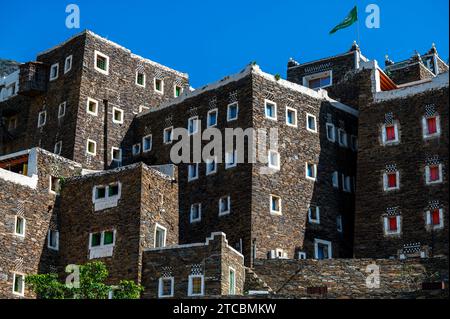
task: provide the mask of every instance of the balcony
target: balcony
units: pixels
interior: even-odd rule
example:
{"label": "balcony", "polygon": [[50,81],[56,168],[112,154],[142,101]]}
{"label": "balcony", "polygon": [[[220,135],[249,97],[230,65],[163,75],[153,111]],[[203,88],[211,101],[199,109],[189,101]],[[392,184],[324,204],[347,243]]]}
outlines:
{"label": "balcony", "polygon": [[48,66],[40,62],[28,62],[20,66],[19,85],[19,94],[27,96],[35,96],[39,95],[43,93],[47,90],[48,74]]}

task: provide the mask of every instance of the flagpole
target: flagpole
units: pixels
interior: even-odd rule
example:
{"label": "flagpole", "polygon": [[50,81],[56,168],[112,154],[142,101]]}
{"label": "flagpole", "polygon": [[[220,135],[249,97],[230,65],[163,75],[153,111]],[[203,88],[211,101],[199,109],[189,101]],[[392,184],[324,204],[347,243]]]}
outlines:
{"label": "flagpole", "polygon": [[358,46],[361,47],[360,38],[360,26],[359,19],[359,15],[358,13],[360,12],[357,12],[357,36]]}

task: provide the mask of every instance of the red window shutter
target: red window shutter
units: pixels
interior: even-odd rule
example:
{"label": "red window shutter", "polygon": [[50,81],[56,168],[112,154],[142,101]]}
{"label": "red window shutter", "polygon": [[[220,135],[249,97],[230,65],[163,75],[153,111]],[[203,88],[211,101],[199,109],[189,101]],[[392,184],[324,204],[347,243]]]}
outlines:
{"label": "red window shutter", "polygon": [[388,174],[388,186],[389,188],[393,188],[397,186],[397,178],[396,173],[390,173],[392,174]]}
{"label": "red window shutter", "polygon": [[395,135],[395,127],[393,126],[387,126],[386,129],[386,137],[388,141],[390,141],[395,140],[396,136]]}
{"label": "red window shutter", "polygon": [[427,119],[428,134],[433,134],[437,133],[437,128],[436,117],[432,117]]}
{"label": "red window shutter", "polygon": [[430,172],[430,179],[431,181],[435,181],[439,180],[439,167],[437,166],[432,166],[432,168],[431,166],[429,170]]}
{"label": "red window shutter", "polygon": [[431,212],[431,219],[432,225],[439,225],[440,223],[440,218],[439,209],[436,209]]}
{"label": "red window shutter", "polygon": [[397,221],[397,217],[389,217],[389,230],[392,231],[397,231],[397,226],[398,228]]}

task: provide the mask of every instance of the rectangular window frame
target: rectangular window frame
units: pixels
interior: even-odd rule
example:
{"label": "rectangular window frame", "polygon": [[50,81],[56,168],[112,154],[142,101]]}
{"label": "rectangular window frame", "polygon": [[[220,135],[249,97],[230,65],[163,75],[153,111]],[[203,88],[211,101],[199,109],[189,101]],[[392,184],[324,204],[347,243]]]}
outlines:
{"label": "rectangular window frame", "polygon": [[[99,102],[96,100],[92,98],[88,97],[87,99],[86,112],[91,115],[96,116],[98,115],[98,106]],[[91,102],[94,103],[95,107],[95,112],[89,110],[90,104]]]}
{"label": "rectangular window frame", "polygon": [[66,110],[66,105],[67,103],[65,102],[63,102],[59,104],[58,109],[58,119],[59,119],[65,116]]}
{"label": "rectangular window frame", "polygon": [[[326,133],[328,141],[335,143],[336,141],[336,132],[335,125],[332,123],[326,123]],[[332,129],[332,136],[329,135],[329,127],[333,128]]]}
{"label": "rectangular window frame", "polygon": [[[281,162],[281,157],[279,152],[274,150],[269,150],[268,153],[268,167],[275,170],[280,170],[281,165],[280,160]],[[271,154],[275,154],[277,159],[277,163],[274,165],[272,162],[272,158]]]}
{"label": "rectangular window frame", "polygon": [[[385,236],[397,236],[401,234],[402,224],[402,222],[401,215],[395,215],[397,216],[384,216],[383,221],[384,227],[384,232]],[[389,228],[389,218],[392,218],[390,217],[395,217],[396,219],[397,226],[397,230],[393,231],[392,232]]]}
{"label": "rectangular window frame", "polygon": [[443,210],[442,208],[438,208],[439,214],[439,222],[441,222],[437,225],[432,224],[432,218],[431,214],[432,210],[430,210],[430,209],[426,211],[426,226],[431,229],[436,230],[445,228],[444,227],[444,218],[443,220],[444,215]]}
{"label": "rectangular window frame", "polygon": [[[145,136],[142,139],[142,147],[143,153],[151,152],[153,144],[152,134],[150,134]],[[147,148],[145,147],[146,143],[146,139],[147,141],[149,138],[149,148]]]}
{"label": "rectangular window frame", "polygon": [[[217,166],[218,168],[217,161],[217,156],[216,156],[212,159],[210,158],[205,160],[206,168],[206,174],[207,176],[210,175],[217,173]],[[214,170],[209,170],[209,165],[214,162]]]}
{"label": "rectangular window frame", "polygon": [[200,121],[198,116],[193,116],[188,119],[188,135],[191,136],[197,134],[199,130],[199,127]]}
{"label": "rectangular window frame", "polygon": [[[320,224],[320,207],[318,206],[310,205],[308,208],[308,222],[312,224]],[[315,212],[316,218],[313,218],[312,215],[312,211],[315,210]]]}
{"label": "rectangular window frame", "polygon": [[[51,250],[58,251],[59,249],[59,231],[55,230],[48,229],[47,240],[47,247]],[[56,239],[55,240],[55,246],[52,246],[51,239],[51,233],[53,232]]]}
{"label": "rectangular window frame", "polygon": [[[277,103],[267,99],[264,99],[264,112],[265,118],[266,118],[270,120],[277,121]],[[269,114],[267,112],[268,108],[268,104],[272,104],[274,108],[274,116],[267,115]]]}
{"label": "rectangular window frame", "polygon": [[[286,110],[286,125],[292,127],[296,128],[298,127],[298,123],[297,110],[295,108],[289,107],[287,105]],[[292,123],[289,123],[289,112],[293,112],[294,121],[293,125]]]}
{"label": "rectangular window frame", "polygon": [[[314,133],[318,133],[318,128],[317,119],[315,115],[308,113],[306,113],[306,127],[307,131]],[[314,119],[314,123],[315,127],[316,128],[312,129],[309,127],[309,119],[310,117]]]}
{"label": "rectangular window frame", "polygon": [[348,137],[347,133],[344,129],[340,128],[338,130],[338,142],[339,146],[344,147],[342,148],[347,148],[348,146]]}
{"label": "rectangular window frame", "polygon": [[45,126],[47,118],[47,113],[44,109],[44,111],[39,112],[38,117],[38,128],[40,128],[44,126]]}
{"label": "rectangular window frame", "polygon": [[[436,116],[427,117],[422,117],[422,128],[423,138],[424,140],[429,139],[435,138],[440,136],[441,135],[440,116],[438,115],[434,115]],[[433,118],[434,117],[436,120],[436,133],[433,133],[429,134],[428,131],[428,125],[427,121],[429,118]]]}
{"label": "rectangular window frame", "polygon": [[[110,64],[109,57],[101,52],[96,50],[94,52],[94,69],[98,72],[105,75],[109,75],[109,70]],[[105,70],[102,69],[97,66],[97,61],[98,57],[104,58],[106,60],[105,63]]]}
{"label": "rectangular window frame", "polygon": [[[439,184],[443,182],[443,166],[442,164],[439,164],[435,165],[427,165],[425,168],[425,175],[426,185],[428,185]],[[432,166],[438,166],[439,176],[439,180],[433,181],[431,181],[430,167]]]}
{"label": "rectangular window frame", "polygon": [[[191,204],[190,211],[190,224],[200,222],[202,218],[202,204],[200,203],[193,203],[195,204]],[[198,211],[199,213],[197,218],[193,218],[193,208],[195,207],[197,206],[199,210]]]}
{"label": "rectangular window frame", "polygon": [[[188,296],[204,296],[204,275],[194,275],[190,274],[188,278]],[[193,290],[193,279],[196,278],[201,278],[201,292],[199,293],[194,293]]]}
{"label": "rectangular window frame", "polygon": [[[237,166],[237,150],[233,150],[232,152],[226,152],[225,155],[225,169],[229,169],[233,168]],[[229,162],[228,159],[229,159],[231,155],[230,155],[231,153],[234,159],[234,162]]]}
{"label": "rectangular window frame", "polygon": [[[398,129],[398,124],[399,123],[395,122],[391,125],[382,124],[382,144],[386,146],[399,144],[400,143],[400,139]],[[388,126],[394,126],[395,138],[396,139],[388,141],[387,139],[386,128]]]}
{"label": "rectangular window frame", "polygon": [[[229,279],[228,277],[229,285],[229,290],[228,295],[236,295],[236,271],[234,267],[229,266]],[[233,281],[232,279],[233,277]]]}
{"label": "rectangular window frame", "polygon": [[[163,226],[158,223],[155,224],[154,239],[154,248],[162,248],[166,247],[167,243],[167,228]],[[157,240],[157,236],[158,230],[164,231],[163,232],[163,242],[162,246],[158,247],[156,245]]]}
{"label": "rectangular window frame", "polygon": [[59,155],[61,155],[62,149],[62,141],[57,141],[59,142],[55,143],[54,148],[54,154]]}
{"label": "rectangular window frame", "polygon": [[[158,283],[158,298],[170,298],[174,297],[174,277],[160,277]],[[170,280],[171,282],[171,293],[168,295],[163,294],[164,281],[166,280]]]}
{"label": "rectangular window frame", "polygon": [[[113,107],[112,110],[112,122],[116,124],[123,124],[124,122],[124,110],[121,109],[117,107]],[[116,114],[120,114],[120,119],[116,119]]]}
{"label": "rectangular window frame", "polygon": [[[207,113],[207,128],[216,127],[218,124],[218,110],[216,107],[215,109],[209,110]],[[212,112],[213,113],[215,113],[216,117],[216,119],[215,124],[210,124],[210,120]]]}
{"label": "rectangular window frame", "polygon": [[[238,119],[239,113],[239,106],[238,102],[234,102],[227,105],[227,122],[236,121]],[[236,116],[232,118],[230,115],[230,108],[236,106]]]}
{"label": "rectangular window frame", "polygon": [[[271,193],[269,197],[270,199],[270,203],[269,201],[270,207],[270,213],[271,215],[275,215],[279,216],[282,215],[282,200],[280,196],[272,194]],[[275,198],[278,202],[278,206],[279,210],[275,210],[274,211],[272,203]]]}
{"label": "rectangular window frame", "polygon": [[[71,71],[72,67],[73,59],[73,55],[70,55],[66,57],[64,65],[64,74],[65,74]],[[69,61],[69,65],[68,63]]]}
{"label": "rectangular window frame", "polygon": [[328,258],[326,259],[333,259],[332,248],[332,242],[330,241],[314,238],[314,258],[318,260],[319,260],[319,244],[324,245],[326,245],[328,248]]}
{"label": "rectangular window frame", "polygon": [[[97,154],[97,145],[96,141],[95,141],[91,139],[87,139],[86,146],[86,153],[87,155],[96,156]],[[94,146],[94,152],[90,152],[89,149],[89,145],[91,142]]]}
{"label": "rectangular window frame", "polygon": [[[13,272],[13,278],[12,293],[15,295],[19,296],[24,297],[25,291],[25,281],[26,275],[22,273],[17,272]],[[21,291],[16,291],[16,280],[18,280],[19,275],[22,279]]]}
{"label": "rectangular window frame", "polygon": [[[305,175],[306,179],[313,181],[316,181],[317,179],[317,164],[306,162],[305,165]],[[308,165],[313,165],[314,171],[314,177],[308,176]]]}
{"label": "rectangular window frame", "polygon": [[[397,190],[401,189],[400,188],[400,175],[398,170],[394,172],[384,172],[383,175],[383,179],[384,191],[387,192]],[[389,187],[389,182],[388,175],[392,174],[395,173],[396,175],[396,186],[394,187]]]}
{"label": "rectangular window frame", "polygon": [[[16,214],[15,219],[14,226],[14,230],[13,234],[16,236],[23,238],[25,238],[26,234],[26,219],[22,216],[17,216]],[[23,221],[22,228],[22,233],[17,233],[17,229],[18,221],[21,220]]]}
{"label": "rectangular window frame", "polygon": [[[56,64],[51,65],[50,70],[50,74],[49,81],[53,81],[57,79],[58,79],[59,75],[59,63],[54,63]],[[56,69],[56,75],[53,76],[53,70]]]}
{"label": "rectangular window frame", "polygon": [[[143,72],[136,71],[135,82],[136,85],[140,87],[145,88],[146,86],[146,74]],[[141,75],[143,76],[143,84],[141,84],[138,82],[140,74]]]}
{"label": "rectangular window frame", "polygon": [[[172,126],[165,128],[163,131],[163,143],[166,144],[172,144],[173,142],[173,126]],[[170,130],[170,140],[167,140],[166,137],[166,131],[167,131]]]}
{"label": "rectangular window frame", "polygon": [[[153,87],[154,91],[158,93],[159,94],[164,94],[164,79],[156,78],[155,76],[153,83]],[[157,89],[157,81],[160,81],[160,90]]]}
{"label": "rectangular window frame", "polygon": [[[224,196],[219,199],[218,207],[218,211],[219,211],[218,215],[221,216],[229,215],[231,212],[231,196],[229,195],[225,196]],[[221,211],[221,204],[224,199],[225,201],[226,199],[227,203],[228,210],[224,211]]]}

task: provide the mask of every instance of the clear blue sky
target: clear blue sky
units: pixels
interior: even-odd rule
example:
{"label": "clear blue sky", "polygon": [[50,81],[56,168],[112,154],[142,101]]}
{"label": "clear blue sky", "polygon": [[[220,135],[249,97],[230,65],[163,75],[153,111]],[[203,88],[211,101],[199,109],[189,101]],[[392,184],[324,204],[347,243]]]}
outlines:
{"label": "clear blue sky", "polygon": [[[191,84],[195,87],[217,80],[226,75],[240,71],[248,62],[255,61],[268,73],[279,73],[285,78],[287,61],[291,56],[302,63],[346,51],[357,37],[354,26],[330,36],[328,31],[342,20],[356,3],[360,12],[360,43],[364,55],[371,59],[376,59],[384,66],[384,55],[389,54],[392,59],[398,61],[410,57],[416,48],[420,53],[427,51],[434,41],[442,58],[447,62],[449,54],[449,0],[368,0],[324,0],[320,1],[282,0],[266,1],[220,0],[120,1],[34,1],[23,0],[19,1],[2,1],[0,13],[0,58],[14,59],[23,62],[34,59],[37,53],[50,47],[85,29],[89,29],[118,43],[145,57],[190,74]],[[70,3],[78,4],[81,11],[81,30],[67,29],[65,25],[65,6]],[[364,9],[370,3],[376,3],[381,9],[381,29],[366,29],[364,21],[367,15]]]}

